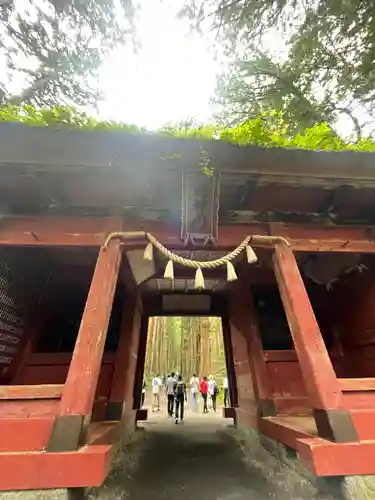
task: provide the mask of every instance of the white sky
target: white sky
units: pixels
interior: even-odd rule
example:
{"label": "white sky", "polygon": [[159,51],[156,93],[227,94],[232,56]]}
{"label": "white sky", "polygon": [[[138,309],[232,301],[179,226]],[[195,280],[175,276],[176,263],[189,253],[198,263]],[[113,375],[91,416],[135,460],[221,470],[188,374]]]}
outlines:
{"label": "white sky", "polygon": [[189,34],[188,20],[176,19],[176,9],[181,2],[177,0],[147,0],[147,8],[140,12],[137,21],[137,30],[142,46],[140,52],[136,55],[132,53],[132,49],[118,49],[101,67],[100,85],[104,93],[104,101],[99,104],[99,113],[101,117],[144,126],[150,129],[158,128],[168,122],[174,122],[193,117],[199,122],[208,122],[214,111],[209,99],[213,96],[216,83],[216,75],[220,69],[220,63],[214,58],[214,41],[210,33],[202,37],[196,33]]}

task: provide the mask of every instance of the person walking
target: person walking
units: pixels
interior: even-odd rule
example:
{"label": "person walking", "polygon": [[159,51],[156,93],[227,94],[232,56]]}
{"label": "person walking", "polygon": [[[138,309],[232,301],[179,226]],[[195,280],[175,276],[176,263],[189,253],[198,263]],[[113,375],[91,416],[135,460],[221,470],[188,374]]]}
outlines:
{"label": "person walking", "polygon": [[153,394],[152,411],[154,412],[156,407],[156,411],[159,412],[160,410],[160,395],[162,383],[159,375],[158,375],[152,379],[152,396]]}
{"label": "person walking", "polygon": [[217,397],[219,390],[218,385],[215,379],[212,375],[210,375],[210,379],[208,382],[208,392],[211,402],[212,409],[216,412],[216,410],[217,404],[216,406]]}
{"label": "person walking", "polygon": [[196,374],[195,372],[190,380],[190,390],[191,402],[192,410],[193,412],[197,412],[198,408],[197,399],[199,391],[199,379]]}
{"label": "person walking", "polygon": [[208,406],[209,408],[213,408],[213,399],[212,397],[214,392],[215,382],[215,381],[212,374],[210,374],[208,378]]}
{"label": "person walking", "polygon": [[200,386],[200,390],[203,401],[203,413],[208,413],[207,401],[208,393],[208,384],[207,377],[203,377],[203,379],[201,382]]}
{"label": "person walking", "polygon": [[166,384],[167,406],[168,417],[173,417],[174,404],[175,398],[175,391],[174,393],[176,379],[175,375],[173,371],[167,378]]}
{"label": "person walking", "polygon": [[175,396],[175,423],[178,424],[179,422],[183,423],[184,419],[184,403],[187,402],[186,385],[181,374],[180,374],[175,382],[174,388]]}
{"label": "person walking", "polygon": [[229,389],[228,378],[229,377],[225,376],[223,382],[224,400],[224,407],[228,407],[229,405]]}

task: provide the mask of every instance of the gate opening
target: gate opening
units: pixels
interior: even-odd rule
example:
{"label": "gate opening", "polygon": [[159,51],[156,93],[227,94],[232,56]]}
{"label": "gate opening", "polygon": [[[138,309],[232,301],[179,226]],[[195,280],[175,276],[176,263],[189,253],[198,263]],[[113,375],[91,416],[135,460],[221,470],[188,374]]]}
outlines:
{"label": "gate opening", "polygon": [[[160,414],[160,418],[171,416],[168,412],[168,393],[170,401],[172,396],[172,387],[175,386],[174,395],[176,400],[180,380],[185,384],[186,394],[184,420],[203,413],[205,406],[204,386],[200,383],[206,379],[208,388],[207,403],[207,411],[221,415],[223,406],[230,406],[227,362],[223,336],[221,317],[170,317],[155,316],[149,319],[142,392],[141,406],[149,410],[148,414],[151,419],[153,414]],[[173,408],[173,418],[176,418],[176,404]],[[175,385],[170,381],[173,376],[175,380]]]}

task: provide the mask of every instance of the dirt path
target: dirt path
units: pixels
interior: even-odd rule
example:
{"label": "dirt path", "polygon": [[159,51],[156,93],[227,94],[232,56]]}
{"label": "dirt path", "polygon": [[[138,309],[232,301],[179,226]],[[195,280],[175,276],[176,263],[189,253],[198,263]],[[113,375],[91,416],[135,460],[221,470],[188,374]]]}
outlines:
{"label": "dirt path", "polygon": [[90,499],[111,500],[116,498],[136,500],[255,500],[269,498],[282,499],[303,498],[303,495],[291,496],[290,490],[281,488],[279,484],[263,474],[263,470],[257,463],[248,461],[228,428],[227,422],[219,415],[212,414],[204,415],[188,414],[184,425],[175,425],[164,413],[156,414],[151,413],[149,419],[136,442],[122,453],[105,485],[91,494]]}

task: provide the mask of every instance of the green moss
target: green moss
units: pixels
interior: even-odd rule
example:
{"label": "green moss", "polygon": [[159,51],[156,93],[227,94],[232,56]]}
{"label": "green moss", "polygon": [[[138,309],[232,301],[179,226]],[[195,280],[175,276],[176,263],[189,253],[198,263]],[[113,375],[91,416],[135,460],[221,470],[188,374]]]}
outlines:
{"label": "green moss", "polygon": [[[217,125],[210,125],[198,127],[180,126],[169,126],[156,131],[161,136],[195,139],[219,140],[243,146],[251,144],[266,147],[298,148],[308,150],[321,150],[340,151],[344,150],[367,151],[375,151],[375,140],[370,137],[361,139],[355,142],[347,141],[334,134],[326,123],[318,124],[306,130],[301,134],[291,135],[281,115],[275,112],[262,115],[243,124],[229,128]],[[146,129],[132,125],[108,121],[101,121],[73,108],[60,107],[46,108],[38,108],[28,105],[22,106],[9,106],[0,108],[0,122],[20,123],[31,126],[76,130],[99,131],[116,131],[146,133]],[[213,170],[206,152],[201,150],[201,168],[207,175],[211,175]]]}

